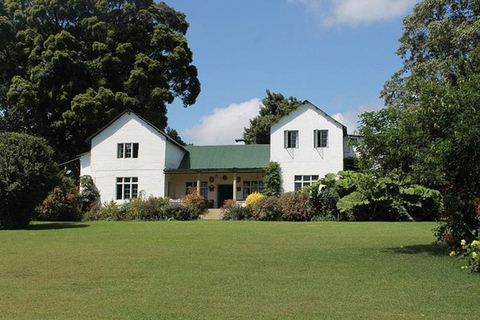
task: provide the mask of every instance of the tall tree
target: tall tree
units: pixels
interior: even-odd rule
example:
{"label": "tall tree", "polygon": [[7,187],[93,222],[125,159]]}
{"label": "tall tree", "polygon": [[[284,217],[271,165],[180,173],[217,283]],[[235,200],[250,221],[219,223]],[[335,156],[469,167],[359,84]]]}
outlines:
{"label": "tall tree", "polygon": [[186,107],[194,103],[200,91],[197,69],[192,63],[192,54],[185,37],[188,27],[184,14],[176,11],[164,3],[156,3],[152,0],[39,0],[35,1],[13,0],[0,0],[0,130],[26,132],[45,137],[56,150],[60,159],[64,160],[74,156],[86,148],[85,139],[125,109],[132,109],[161,129],[167,125],[166,106],[177,98],[181,99]]}
{"label": "tall tree", "polygon": [[31,136],[26,134],[18,133],[0,133],[0,147],[2,151],[0,154],[0,229],[6,229],[25,228],[33,218],[35,207],[41,203],[45,198],[48,192],[59,182],[60,178],[58,165],[53,160],[53,150],[47,143],[45,139]]}
{"label": "tall tree", "polygon": [[399,107],[408,107],[416,104],[417,98],[416,91],[421,88],[417,82],[418,79],[440,82],[446,85],[455,86],[466,76],[480,73],[480,52],[479,48],[480,40],[479,25],[480,11],[480,2],[476,0],[425,0],[416,5],[412,14],[404,18],[404,31],[399,40],[400,45],[396,53],[403,59],[403,67],[393,75],[391,80],[386,82],[382,95],[388,105],[395,105]]}
{"label": "tall tree", "polygon": [[404,19],[404,32],[400,40],[401,44],[398,53],[403,59],[403,67],[386,83],[382,93],[388,107],[379,111],[362,115],[362,126],[359,133],[365,137],[359,146],[363,167],[387,172],[396,171],[405,178],[430,186],[443,188],[446,199],[447,224],[440,229],[439,236],[448,239],[451,246],[458,246],[461,238],[471,240],[478,236],[479,222],[472,205],[474,198],[480,195],[480,138],[480,126],[480,93],[480,3],[476,0],[425,0],[415,6],[413,13]]}
{"label": "tall tree", "polygon": [[168,127],[165,129],[165,133],[171,138],[175,141],[179,143],[180,145],[185,146],[186,144],[180,136],[178,132],[174,129],[170,127]]}
{"label": "tall tree", "polygon": [[266,90],[267,96],[262,101],[262,107],[260,108],[259,115],[250,120],[250,125],[248,128],[244,128],[244,138],[247,144],[270,144],[270,126],[279,119],[297,108],[302,103],[294,97],[285,98],[281,93],[271,93],[268,89]]}

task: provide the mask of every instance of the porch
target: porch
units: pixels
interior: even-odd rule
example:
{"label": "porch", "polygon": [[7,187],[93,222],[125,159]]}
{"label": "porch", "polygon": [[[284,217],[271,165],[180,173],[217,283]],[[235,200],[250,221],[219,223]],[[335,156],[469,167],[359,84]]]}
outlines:
{"label": "porch", "polygon": [[255,192],[263,192],[264,187],[263,183],[264,169],[256,169],[254,170],[220,171],[198,172],[189,172],[169,171],[166,175],[166,195],[173,199],[178,199],[188,194],[191,188],[195,188],[200,195],[202,195],[207,202],[209,208],[220,208],[226,200],[244,201],[249,194]]}

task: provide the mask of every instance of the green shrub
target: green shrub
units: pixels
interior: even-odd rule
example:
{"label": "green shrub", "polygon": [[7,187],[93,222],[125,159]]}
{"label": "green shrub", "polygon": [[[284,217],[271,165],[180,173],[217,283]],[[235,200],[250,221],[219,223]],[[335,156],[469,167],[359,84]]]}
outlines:
{"label": "green shrub", "polygon": [[47,196],[47,197],[36,209],[36,219],[44,221],[77,221],[81,220],[82,215],[79,209],[78,202],[77,203],[78,193],[77,188],[73,180],[67,177],[63,177],[60,184],[53,189]]}
{"label": "green shrub", "polygon": [[91,176],[85,175],[80,177],[80,191],[78,197],[78,203],[80,207],[81,212],[85,213],[91,210],[99,204],[100,196],[98,190],[95,185]]}
{"label": "green shrub", "polygon": [[93,215],[91,213],[84,217],[84,219],[88,218],[94,218],[91,220],[119,221],[126,221],[126,214],[128,210],[129,203],[127,202],[121,205],[116,204],[113,200],[108,203],[104,203]]}
{"label": "green shrub", "polygon": [[465,240],[468,244],[479,238],[480,220],[480,198],[464,190],[452,188],[444,188],[443,192],[444,200],[444,214],[445,216],[442,224],[434,231],[438,242],[445,242],[451,250],[458,251],[461,246],[460,241]]}
{"label": "green shrub", "polygon": [[197,199],[195,202],[186,204],[169,202],[169,198],[155,197],[147,198],[135,198],[125,202],[121,205],[117,204],[113,201],[104,204],[98,208],[91,210],[84,214],[83,220],[129,221],[135,220],[139,221],[176,220],[193,220],[198,219],[200,210],[194,205],[198,204]]}
{"label": "green shrub", "polygon": [[282,185],[281,168],[279,163],[270,161],[265,169],[265,175],[263,179],[264,184],[265,188],[263,193],[268,196],[277,196],[281,194],[282,190]]}
{"label": "green shrub", "polygon": [[280,196],[279,201],[281,208],[282,213],[281,220],[292,221],[310,221],[313,216],[313,210],[309,195],[307,191],[302,190],[298,191],[285,193]]}
{"label": "green shrub", "polygon": [[403,221],[412,220],[400,196],[400,190],[401,186],[398,181],[389,177],[376,177],[370,174],[353,172],[344,172],[340,174],[346,174],[344,179],[339,179],[337,183],[346,190],[351,190],[351,192],[340,198],[337,207],[341,213],[348,215],[351,220],[360,221]]}
{"label": "green shrub", "polygon": [[47,195],[59,181],[59,170],[57,165],[53,160],[54,151],[48,145],[45,139],[19,133],[5,133],[0,133],[0,229],[8,229],[23,228],[27,227],[35,215],[35,208],[45,199]]}
{"label": "green shrub", "polygon": [[429,221],[438,220],[443,207],[442,197],[439,191],[431,189],[418,185],[412,185],[410,186],[403,186],[400,190],[400,196],[402,199],[406,209],[414,221]]}
{"label": "green shrub", "polygon": [[337,207],[338,200],[340,199],[338,192],[334,187],[322,185],[320,181],[319,181],[309,186],[304,189],[308,192],[310,198],[310,202],[312,206],[313,214],[312,220],[317,221],[336,221],[349,220],[345,216],[341,214]]}
{"label": "green shrub", "polygon": [[271,221],[280,220],[282,216],[282,208],[278,197],[272,196],[268,196],[261,199],[253,205],[251,207],[251,211],[253,219],[257,220],[266,221]]}
{"label": "green shrub", "polygon": [[222,208],[223,214],[222,220],[247,220],[251,218],[250,209],[246,206],[242,206],[237,203],[233,200],[227,200]]}
{"label": "green shrub", "polygon": [[134,198],[129,201],[128,210],[126,213],[126,220],[148,220],[152,221],[159,220],[163,220],[167,219],[164,208],[168,203],[170,199],[167,197],[164,198],[151,196],[145,199],[143,198]]}
{"label": "green shrub", "polygon": [[[171,220],[192,220],[191,217],[191,213],[185,205],[181,203],[171,202],[167,204],[166,204],[164,208],[163,209],[163,214],[166,219]],[[197,216],[195,219],[199,218]]]}
{"label": "green shrub", "polygon": [[307,188],[314,211],[314,220],[379,221],[433,220],[437,218],[442,206],[442,197],[438,191],[400,181],[397,177],[379,177],[369,172],[342,171],[337,174],[329,174],[318,182]]}

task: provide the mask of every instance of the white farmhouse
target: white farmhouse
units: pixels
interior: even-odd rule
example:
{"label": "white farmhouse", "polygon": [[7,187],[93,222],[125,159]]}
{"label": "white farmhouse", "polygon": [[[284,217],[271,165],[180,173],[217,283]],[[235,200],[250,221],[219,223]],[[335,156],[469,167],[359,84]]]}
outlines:
{"label": "white farmhouse", "polygon": [[81,155],[81,175],[91,175],[99,191],[102,202],[113,200],[119,202],[141,195],[179,198],[187,193],[189,188],[195,188],[209,203],[211,207],[221,206],[226,199],[244,200],[250,193],[263,191],[263,177],[265,168],[269,161],[277,161],[282,168],[283,188],[285,192],[298,190],[320,179],[328,173],[337,172],[344,169],[344,159],[355,154],[349,144],[349,138],[347,128],[306,100],[302,105],[275,123],[271,128],[271,145],[188,146],[182,146],[133,112],[124,112],[97,133],[90,138],[91,146],[90,151]]}

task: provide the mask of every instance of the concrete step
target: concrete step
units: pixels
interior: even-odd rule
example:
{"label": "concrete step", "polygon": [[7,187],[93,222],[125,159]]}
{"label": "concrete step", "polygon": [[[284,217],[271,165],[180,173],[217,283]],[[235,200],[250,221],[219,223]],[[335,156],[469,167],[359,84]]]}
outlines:
{"label": "concrete step", "polygon": [[208,209],[208,212],[202,216],[202,219],[209,220],[221,220],[223,216],[222,210],[220,209]]}

